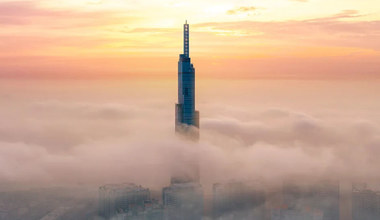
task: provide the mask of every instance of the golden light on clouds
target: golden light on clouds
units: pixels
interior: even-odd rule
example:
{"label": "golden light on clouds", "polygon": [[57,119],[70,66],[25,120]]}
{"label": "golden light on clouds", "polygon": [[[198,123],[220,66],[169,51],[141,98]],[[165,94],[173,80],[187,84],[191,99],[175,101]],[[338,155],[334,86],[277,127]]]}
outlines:
{"label": "golden light on clouds", "polygon": [[[12,68],[19,63],[31,63],[36,59],[42,65],[37,69],[30,69],[31,75],[36,74],[45,66],[52,66],[51,60],[61,57],[67,58],[67,65],[75,69],[81,59],[105,59],[118,58],[119,73],[137,75],[140,69],[145,69],[127,61],[136,58],[154,58],[165,63],[174,62],[182,49],[182,25],[186,19],[191,25],[191,51],[194,61],[202,63],[198,68],[204,69],[204,74],[220,70],[206,65],[210,57],[233,58],[229,61],[215,60],[211,63],[218,63],[227,71],[248,59],[257,64],[245,66],[253,71],[252,75],[259,74],[263,71],[260,61],[263,57],[276,61],[280,58],[288,59],[295,58],[312,58],[320,65],[317,59],[330,57],[336,61],[324,64],[329,65],[335,62],[341,63],[348,58],[356,60],[357,66],[361,65],[364,73],[380,72],[380,66],[374,60],[379,59],[380,41],[380,20],[379,3],[375,0],[338,0],[333,3],[327,0],[311,1],[277,0],[258,1],[204,0],[184,1],[166,0],[161,1],[129,0],[70,0],[62,1],[54,0],[12,1],[0,1],[0,19],[2,26],[0,33],[0,56],[12,61],[13,65],[1,61],[5,74],[17,76],[17,69]],[[153,75],[164,72],[169,76],[176,67],[160,66],[158,62],[151,62],[156,64],[150,68],[151,72],[143,73]],[[104,69],[114,69],[108,61],[98,67]],[[81,67],[92,64],[93,60],[87,60]],[[122,67],[124,63],[129,63],[127,71]],[[240,76],[236,72],[231,77]],[[333,67],[330,74],[335,75]]]}

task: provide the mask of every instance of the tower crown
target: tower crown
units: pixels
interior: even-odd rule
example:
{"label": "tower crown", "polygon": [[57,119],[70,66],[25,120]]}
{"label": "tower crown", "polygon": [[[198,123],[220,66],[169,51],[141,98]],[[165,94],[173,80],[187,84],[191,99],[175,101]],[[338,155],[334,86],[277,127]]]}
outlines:
{"label": "tower crown", "polygon": [[189,24],[187,23],[187,19],[186,22],[184,25],[184,55],[187,57],[189,57]]}

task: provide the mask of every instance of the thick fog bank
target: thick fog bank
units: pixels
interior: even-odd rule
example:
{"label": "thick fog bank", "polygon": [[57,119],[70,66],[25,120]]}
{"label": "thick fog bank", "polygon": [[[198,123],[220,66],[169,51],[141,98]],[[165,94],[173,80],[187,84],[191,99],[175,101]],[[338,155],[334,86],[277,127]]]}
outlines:
{"label": "thick fog bank", "polygon": [[310,179],[321,178],[370,180],[376,182],[380,177],[378,173],[380,148],[379,105],[376,98],[378,82],[269,81],[234,82],[220,81],[200,83],[197,92],[197,107],[201,114],[201,137],[198,143],[183,140],[174,134],[174,104],[176,100],[175,82],[110,82],[104,83],[89,81],[57,83],[40,81],[26,82],[2,81],[0,92],[0,180],[3,184],[12,183],[55,185],[75,184],[99,185],[108,183],[131,182],[155,188],[168,184],[171,168],[189,159],[189,155],[198,155],[202,182],[206,184],[236,180],[258,180],[272,182],[280,182],[290,177]]}

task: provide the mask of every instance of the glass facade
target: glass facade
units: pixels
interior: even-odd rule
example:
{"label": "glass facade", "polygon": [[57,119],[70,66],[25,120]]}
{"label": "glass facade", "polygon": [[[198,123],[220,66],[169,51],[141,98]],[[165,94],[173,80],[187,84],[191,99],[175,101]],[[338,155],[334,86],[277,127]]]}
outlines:
{"label": "glass facade", "polygon": [[184,26],[184,54],[179,55],[178,70],[178,104],[176,104],[176,131],[183,130],[178,128],[184,125],[199,127],[199,113],[195,111],[195,70],[189,56],[189,25],[186,23]]}

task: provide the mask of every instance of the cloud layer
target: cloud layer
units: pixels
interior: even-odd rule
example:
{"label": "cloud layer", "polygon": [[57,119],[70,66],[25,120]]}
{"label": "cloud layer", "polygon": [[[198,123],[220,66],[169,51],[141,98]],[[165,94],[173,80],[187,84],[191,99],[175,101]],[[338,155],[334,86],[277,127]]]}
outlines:
{"label": "cloud layer", "polygon": [[[267,94],[262,98],[279,103],[274,108],[272,104],[262,104],[257,98],[243,91],[237,92],[227,85],[224,96],[225,104],[221,105],[219,98],[214,96],[212,92],[200,90],[202,94],[198,107],[201,111],[201,139],[198,144],[177,138],[173,131],[174,100],[164,100],[165,94],[176,89],[155,85],[152,90],[144,91],[145,87],[131,82],[110,87],[104,86],[95,86],[90,81],[78,87],[67,84],[55,85],[56,88],[40,87],[42,82],[30,84],[28,94],[5,85],[0,121],[0,179],[2,183],[101,184],[113,182],[132,182],[158,188],[168,183],[172,168],[190,159],[189,155],[197,154],[199,158],[202,182],[206,185],[217,182],[259,179],[265,181],[278,182],[291,177],[307,178],[326,177],[376,180],[380,178],[377,171],[378,164],[377,157],[380,152],[380,138],[379,117],[374,110],[377,106],[357,107],[365,101],[351,98],[350,110],[331,105],[327,110],[323,108],[310,110],[282,105],[280,93]],[[331,98],[324,98],[323,92],[313,98],[315,105],[333,100],[340,95],[331,87]],[[354,86],[342,85],[350,88],[346,95],[350,97],[358,88]],[[276,85],[270,83],[268,88],[256,88],[256,92],[275,89]],[[301,99],[293,102],[298,105],[306,106],[311,104]],[[248,89],[256,85],[241,83],[238,87]],[[313,94],[301,88],[296,90],[296,94]],[[337,104],[343,106],[348,104],[342,99]],[[139,96],[132,95],[132,90]],[[294,95],[287,94],[288,99]],[[290,88],[291,84],[284,83]]]}

